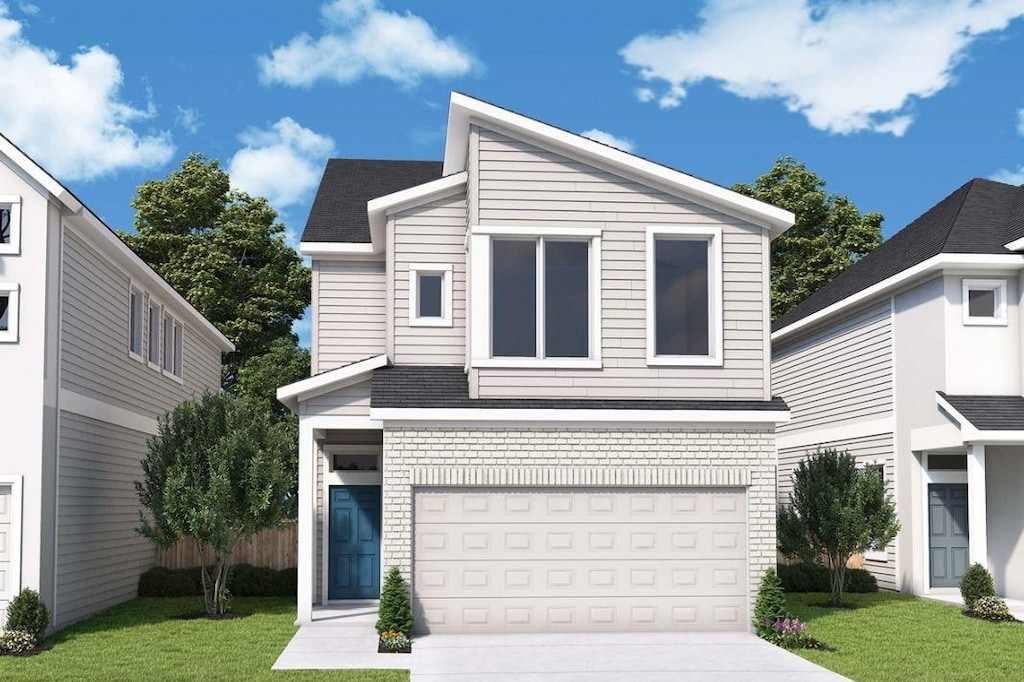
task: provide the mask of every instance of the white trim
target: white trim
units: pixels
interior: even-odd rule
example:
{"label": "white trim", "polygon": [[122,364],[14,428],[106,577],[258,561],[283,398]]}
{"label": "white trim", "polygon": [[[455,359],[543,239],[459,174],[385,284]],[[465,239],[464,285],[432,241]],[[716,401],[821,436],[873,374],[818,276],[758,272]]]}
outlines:
{"label": "white trim", "polygon": [[342,416],[326,415],[300,416],[300,422],[318,431],[333,430],[383,430],[383,422],[370,416]]}
{"label": "white trim", "polygon": [[378,254],[385,250],[384,233],[387,215],[453,194],[464,189],[467,183],[468,174],[464,170],[452,174],[446,173],[442,178],[367,201],[367,208],[373,253]]}
{"label": "white trim", "polygon": [[443,173],[448,174],[466,170],[469,139],[469,127],[471,120],[494,122],[521,131],[558,147],[578,152],[602,162],[613,168],[623,170],[647,180],[663,183],[727,211],[739,213],[751,220],[767,223],[773,236],[777,236],[794,224],[795,218],[792,213],[650,161],[462,94],[453,92],[450,101]]}
{"label": "white trim", "polygon": [[[162,352],[163,338],[162,334],[163,314],[163,307],[159,300],[147,292],[145,305],[146,315],[146,337],[145,360],[148,367],[156,372],[162,372]],[[153,315],[156,311],[157,325],[155,331],[158,343],[153,344]],[[156,360],[153,360],[153,348],[156,348]]]}
{"label": "white trim", "polygon": [[959,428],[951,423],[934,426],[910,429],[910,451],[919,452],[961,447],[963,443]]}
{"label": "white trim", "polygon": [[499,357],[494,358],[484,357],[474,357],[470,365],[475,368],[535,369],[602,369],[602,363],[601,359],[581,358],[533,358]]}
{"label": "white trim", "polygon": [[313,426],[305,420],[299,419],[298,470],[297,525],[297,624],[311,624],[317,572],[315,533],[318,516],[317,481],[317,461],[318,455]]}
{"label": "white trim", "polygon": [[59,392],[59,402],[61,410],[92,419],[112,424],[124,428],[152,435],[158,434],[158,420],[154,418],[75,392],[62,387]]}
{"label": "white trim", "polygon": [[8,307],[7,311],[8,321],[8,328],[5,330],[0,330],[0,343],[18,343],[19,337],[20,295],[20,287],[17,283],[7,282],[0,282],[0,293],[6,293],[8,300]]}
{"label": "white trim", "polygon": [[[965,326],[1004,326],[1008,325],[1007,314],[1007,284],[1005,279],[973,279],[963,278],[962,283],[962,297],[961,301],[962,315],[962,321]],[[995,299],[994,304],[994,317],[975,317],[970,315],[968,293],[973,290],[980,290],[993,291]]]}
{"label": "white trim", "polygon": [[[890,387],[893,395],[891,414],[893,426],[891,459],[892,457],[892,474],[893,490],[898,493],[900,484],[898,450],[899,437],[895,426],[900,423],[898,419],[898,409],[896,372],[897,362],[897,316],[895,296],[890,296]],[[897,591],[903,591],[903,577],[901,573],[901,563],[899,547],[900,537],[896,536],[893,549],[894,586]],[[899,516],[898,500],[894,499],[897,505],[897,513]],[[903,538],[907,537],[913,533],[906,533]]]}
{"label": "white trim", "polygon": [[311,257],[322,258],[334,256],[345,256],[360,255],[364,256],[374,254],[373,244],[365,243],[323,242],[300,242],[299,246],[299,250],[302,255]]}
{"label": "white trim", "polygon": [[987,499],[986,476],[986,445],[978,443],[969,443],[967,449],[968,511],[969,563],[978,563],[987,568],[989,567],[987,537]]}
{"label": "white trim", "polygon": [[552,238],[574,238],[578,239],[597,238],[602,237],[602,228],[596,227],[564,227],[542,226],[526,226],[522,225],[508,226],[486,225],[475,225],[470,228],[470,235],[480,235],[531,238],[545,237]]}
{"label": "white trim", "polygon": [[[651,225],[646,228],[645,252],[646,273],[646,353],[648,366],[712,366],[721,367],[724,362],[723,284],[722,229],[718,226]],[[657,355],[656,350],[656,303],[655,242],[659,239],[671,239],[701,241],[708,241],[708,290],[709,294],[708,311],[709,355],[703,356]]]}
{"label": "white trim", "polygon": [[4,135],[0,133],[0,153],[10,158],[12,162],[28,175],[68,210],[74,213],[80,210],[84,207],[72,193],[59,183],[47,172],[23,152]]}
{"label": "white trim", "polygon": [[777,450],[789,449],[855,439],[890,433],[894,433],[895,422],[891,416],[880,419],[836,426],[789,434],[781,433],[776,436]]}
{"label": "white trim", "polygon": [[[148,330],[146,325],[147,305],[148,300],[146,292],[134,282],[130,277],[128,291],[128,357],[145,365],[146,359],[143,354],[145,347],[145,341]],[[137,354],[132,347],[132,318],[135,311],[132,304],[132,294],[137,294],[140,305],[139,332],[139,351]]]}
{"label": "white trim", "polygon": [[276,398],[294,412],[297,412],[299,403],[304,401],[363,380],[369,373],[388,364],[388,358],[386,354],[382,354],[325,372],[316,376],[301,380],[285,386],[279,387],[276,392]]}
{"label": "white trim", "polygon": [[1005,248],[1012,251],[1020,251],[1024,250],[1024,237],[1021,237],[1004,245],[1004,249]]}
{"label": "white trim", "polygon": [[0,206],[7,206],[10,210],[10,242],[6,244],[0,243],[0,255],[20,255],[21,229],[22,197],[18,195],[12,195],[0,194]]}
{"label": "white trim", "polygon": [[[10,599],[15,596],[22,590],[22,561],[23,509],[23,475],[8,475],[0,474],[0,486],[11,486],[11,534],[8,539],[10,551],[9,572],[8,578]],[[0,601],[9,601],[1,598]]]}
{"label": "white trim", "polygon": [[927,464],[929,453],[925,452],[921,454],[920,465],[922,472],[922,501],[920,509],[922,525],[921,532],[921,555],[923,559],[923,574],[920,578],[920,585],[924,593],[928,594],[934,590],[942,590],[950,588],[932,588],[930,582],[931,578],[930,565],[930,506],[929,485],[934,484],[961,484],[968,485],[968,496],[970,492],[966,471],[930,471]]}
{"label": "white trim", "polygon": [[654,410],[632,409],[619,410],[605,409],[562,409],[550,408],[528,409],[496,408],[371,408],[370,415],[373,420],[412,422],[432,421],[445,422],[480,422],[527,423],[541,422],[616,423],[625,422],[671,424],[716,424],[720,423],[775,424],[789,422],[790,411],[774,410]]}
{"label": "white trim", "polygon": [[771,341],[777,342],[826,318],[865,301],[884,292],[908,283],[916,278],[947,268],[960,268],[998,270],[1024,268],[1024,254],[944,254],[939,254],[841,300],[825,308],[775,331],[771,335]]}
{"label": "white trim", "polygon": [[[449,263],[410,263],[408,267],[408,290],[409,294],[408,307],[408,323],[410,327],[453,327],[453,265]],[[441,291],[441,317],[419,317],[419,277],[422,274],[442,276]]]}
{"label": "white trim", "polygon": [[[184,323],[164,306],[161,318],[161,361],[160,365],[161,373],[166,377],[178,383],[183,385],[184,365],[184,359],[178,357],[179,352],[184,353]],[[181,327],[181,347],[180,350],[175,342],[174,333],[175,329]],[[181,365],[181,374],[175,374],[176,359]],[[170,360],[167,354],[168,347],[168,326],[170,335]]]}

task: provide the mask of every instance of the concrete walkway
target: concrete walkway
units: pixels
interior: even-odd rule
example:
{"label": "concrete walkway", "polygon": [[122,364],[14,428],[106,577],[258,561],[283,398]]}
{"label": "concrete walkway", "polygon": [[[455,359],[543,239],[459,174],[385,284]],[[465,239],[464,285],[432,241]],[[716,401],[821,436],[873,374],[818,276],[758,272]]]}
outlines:
{"label": "concrete walkway", "polygon": [[301,627],[273,667],[277,669],[410,669],[412,682],[435,682],[443,680],[494,682],[595,682],[613,679],[619,682],[665,682],[683,680],[706,680],[719,681],[779,679],[801,681],[836,681],[844,678],[746,633],[604,633],[580,634],[430,635],[415,638],[412,655],[376,654],[376,604],[361,606],[318,611],[314,623]]}
{"label": "concrete walkway", "polygon": [[[924,595],[925,598],[950,604],[963,608],[963,601],[958,591],[954,592],[934,592]],[[1003,598],[1012,616],[1018,620],[1024,621],[1024,600],[1007,598]]]}

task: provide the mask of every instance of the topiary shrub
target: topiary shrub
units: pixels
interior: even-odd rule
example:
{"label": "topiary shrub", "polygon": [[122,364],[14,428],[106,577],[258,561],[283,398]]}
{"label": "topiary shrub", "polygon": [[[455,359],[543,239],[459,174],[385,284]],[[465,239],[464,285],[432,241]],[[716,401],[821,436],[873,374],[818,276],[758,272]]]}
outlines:
{"label": "topiary shrub", "polygon": [[398,568],[394,567],[389,571],[381,594],[379,606],[379,617],[376,623],[376,629],[379,634],[386,632],[399,632],[405,634],[411,633],[414,624],[409,595],[403,578]]}
{"label": "topiary shrub", "polygon": [[25,632],[33,637],[35,643],[41,642],[44,634],[50,623],[50,614],[39,593],[26,587],[10,602],[7,608],[7,616],[4,630]]}
{"label": "topiary shrub", "polygon": [[982,619],[994,621],[1014,621],[1016,620],[1010,613],[1005,601],[995,596],[981,596],[975,600],[971,614]]}
{"label": "topiary shrub", "polygon": [[35,648],[37,642],[33,635],[28,632],[13,630],[0,633],[0,655],[18,655],[26,653]]}
{"label": "topiary shrub", "polygon": [[969,612],[973,612],[975,603],[979,598],[987,596],[995,596],[993,580],[988,570],[979,563],[974,563],[964,573],[959,586],[965,609]]}
{"label": "topiary shrub", "polygon": [[773,624],[779,621],[789,619],[788,606],[782,584],[774,568],[767,568],[763,574],[755,604],[753,624],[758,635],[766,638],[772,630]]}

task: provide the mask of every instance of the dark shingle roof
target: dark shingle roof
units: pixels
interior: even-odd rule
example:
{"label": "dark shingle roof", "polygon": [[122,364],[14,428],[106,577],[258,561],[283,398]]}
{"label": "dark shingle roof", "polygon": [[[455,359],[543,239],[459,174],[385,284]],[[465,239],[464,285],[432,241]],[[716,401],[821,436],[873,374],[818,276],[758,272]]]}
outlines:
{"label": "dark shingle roof", "polygon": [[302,237],[302,242],[340,242],[367,243],[371,241],[367,212],[367,201],[395,192],[439,179],[442,175],[442,163],[437,161],[329,159],[310,212]]}
{"label": "dark shingle roof", "polygon": [[1024,430],[1024,396],[983,396],[949,395],[938,392],[946,401],[976,428],[983,431],[992,430]]}
{"label": "dark shingle roof", "polygon": [[588,399],[535,399],[503,398],[473,399],[469,397],[468,380],[463,368],[455,366],[397,366],[374,370],[372,382],[371,406],[375,408],[487,408],[510,409],[605,409],[610,410],[633,409],[656,410],[788,410],[785,402],[779,397],[769,401],[743,400]]}
{"label": "dark shingle roof", "polygon": [[941,253],[984,254],[1009,254],[1004,245],[1024,235],[1024,188],[984,179],[974,179],[959,188],[880,246],[877,250],[847,269],[826,285],[793,308],[773,324],[773,331],[781,329]]}

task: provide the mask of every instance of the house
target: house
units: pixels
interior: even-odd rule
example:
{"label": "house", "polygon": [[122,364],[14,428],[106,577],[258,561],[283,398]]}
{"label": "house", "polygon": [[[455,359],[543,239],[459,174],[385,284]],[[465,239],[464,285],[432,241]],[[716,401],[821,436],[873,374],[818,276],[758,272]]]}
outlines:
{"label": "house", "polygon": [[317,604],[379,597],[381,573],[395,566],[409,579],[420,630],[434,632],[748,629],[752,598],[763,570],[775,562],[776,425],[789,417],[786,405],[770,393],[769,242],[793,224],[792,214],[674,170],[465,95],[452,94],[443,162],[330,160],[300,245],[313,267],[312,378],[279,389],[278,397],[299,415],[298,621],[310,622]]}
{"label": "house", "polygon": [[5,138],[0,135],[0,401],[0,628],[7,602],[24,587],[40,591],[59,628],[136,595],[139,575],[153,565],[154,547],[134,532],[139,520],[134,481],[140,479],[147,438],[157,432],[157,417],[185,399],[220,385],[221,354],[233,345],[135,254],[73,194]]}
{"label": "house", "polygon": [[1024,599],[1024,399],[1022,395],[1022,294],[1024,287],[1024,188],[977,178],[965,184],[774,323],[773,339],[773,388],[792,409],[792,422],[779,427],[780,501],[784,501],[791,487],[790,473],[795,463],[817,448],[833,447],[853,453],[864,466],[880,470],[896,502],[901,530],[893,545],[874,548],[863,557],[883,588],[935,596],[954,593],[968,564],[976,561],[990,568],[1000,595]]}

